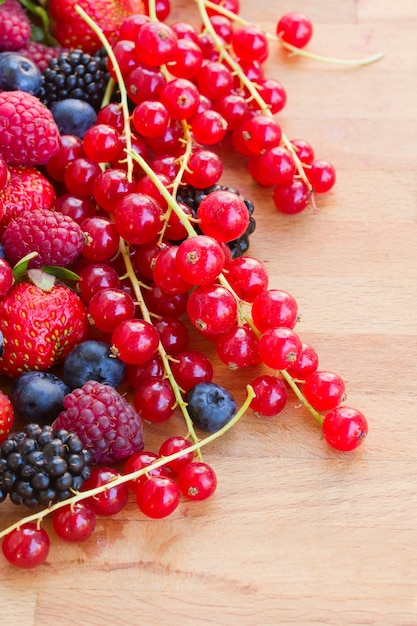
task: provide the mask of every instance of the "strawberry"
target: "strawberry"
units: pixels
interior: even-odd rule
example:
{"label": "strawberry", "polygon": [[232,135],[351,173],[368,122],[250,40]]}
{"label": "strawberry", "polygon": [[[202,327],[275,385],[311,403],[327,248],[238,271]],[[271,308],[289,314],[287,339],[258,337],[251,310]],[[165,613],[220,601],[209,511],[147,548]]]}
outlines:
{"label": "strawberry", "polygon": [[0,390],[0,443],[2,443],[7,437],[13,425],[14,421],[14,411],[12,403],[8,397],[4,392]]}
{"label": "strawberry", "polygon": [[103,47],[97,36],[73,8],[77,3],[102,30],[111,44],[116,43],[120,27],[126,18],[133,14],[144,13],[144,6],[142,0],[49,0],[49,13],[51,20],[51,29],[53,35],[61,46],[72,48],[81,48],[86,52],[91,53]]}
{"label": "strawberry", "polygon": [[43,209],[51,209],[54,204],[56,196],[54,188],[47,178],[37,169],[32,167],[16,166],[9,166],[8,171],[8,179],[5,185],[0,191],[0,237],[10,221],[24,212],[40,208]]}
{"label": "strawberry", "polygon": [[64,358],[75,345],[86,339],[88,332],[87,310],[77,294],[65,285],[55,283],[50,291],[45,291],[34,284],[27,282],[16,283],[0,303],[0,331],[4,337],[3,353],[0,359],[0,374],[14,378],[27,370],[46,370]]}

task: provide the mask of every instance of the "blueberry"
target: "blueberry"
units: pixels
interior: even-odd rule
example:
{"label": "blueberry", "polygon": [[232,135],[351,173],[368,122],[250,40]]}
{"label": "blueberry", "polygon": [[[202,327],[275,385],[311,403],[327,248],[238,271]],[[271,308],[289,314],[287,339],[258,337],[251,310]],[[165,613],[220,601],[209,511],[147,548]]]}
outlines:
{"label": "blueberry", "polygon": [[0,55],[0,91],[13,91],[18,90],[30,93],[36,95],[40,90],[42,82],[42,76],[40,71],[35,63],[21,54],[10,52],[2,52]]}
{"label": "blueberry", "polygon": [[110,346],[104,342],[93,340],[87,340],[77,345],[65,358],[63,369],[63,377],[65,382],[73,389],[82,387],[87,382],[92,380],[109,385],[115,388],[119,386],[123,380],[125,375],[125,365],[119,358],[111,356]]}
{"label": "blueberry", "polygon": [[52,114],[62,136],[63,135],[73,135],[82,139],[85,133],[96,121],[97,115],[93,107],[88,103],[78,99],[69,98],[53,103],[50,108]]}
{"label": "blueberry", "polygon": [[50,372],[29,371],[22,374],[16,381],[13,386],[11,393],[11,401],[15,410],[26,423],[49,424],[56,418],[63,409],[63,400],[65,395],[72,390],[59,378]]}
{"label": "blueberry", "polygon": [[202,382],[197,384],[188,391],[185,398],[187,405],[187,409],[194,425],[205,432],[214,433],[224,426],[233,418],[237,411],[236,403],[233,397],[226,389],[215,383],[211,382]]}

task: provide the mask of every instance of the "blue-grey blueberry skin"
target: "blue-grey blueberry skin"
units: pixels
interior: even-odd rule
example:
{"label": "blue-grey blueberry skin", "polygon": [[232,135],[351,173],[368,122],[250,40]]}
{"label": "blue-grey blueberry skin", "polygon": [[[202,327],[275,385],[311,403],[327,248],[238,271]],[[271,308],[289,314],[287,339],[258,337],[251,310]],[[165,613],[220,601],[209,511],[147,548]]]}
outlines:
{"label": "blue-grey blueberry skin", "polygon": [[12,388],[10,398],[16,413],[27,423],[37,423],[41,425],[52,423],[63,409],[63,403],[64,397],[72,391],[59,377],[49,372],[31,371],[23,373],[15,382]]}
{"label": "blue-grey blueberry skin", "polygon": [[63,368],[63,378],[65,382],[71,389],[80,388],[88,381],[93,380],[117,388],[122,382],[125,376],[126,366],[120,359],[112,355],[110,351],[110,346],[105,342],[94,340],[87,340],[77,345],[65,358]]}
{"label": "blue-grey blueberry skin", "polygon": [[215,383],[211,382],[201,382],[190,389],[187,393],[185,399],[187,403],[187,410],[195,427],[206,432],[211,433],[217,432],[233,418],[237,411],[237,405],[232,395],[226,389]]}
{"label": "blue-grey blueberry skin", "polygon": [[22,91],[36,95],[40,90],[42,82],[42,76],[40,70],[34,62],[20,54],[12,52],[2,52],[0,55],[0,91]]}
{"label": "blue-grey blueberry skin", "polygon": [[97,121],[97,114],[93,107],[88,103],[84,101],[72,98],[69,98],[53,103],[50,108],[53,117],[61,135],[73,135],[83,139],[85,132]]}

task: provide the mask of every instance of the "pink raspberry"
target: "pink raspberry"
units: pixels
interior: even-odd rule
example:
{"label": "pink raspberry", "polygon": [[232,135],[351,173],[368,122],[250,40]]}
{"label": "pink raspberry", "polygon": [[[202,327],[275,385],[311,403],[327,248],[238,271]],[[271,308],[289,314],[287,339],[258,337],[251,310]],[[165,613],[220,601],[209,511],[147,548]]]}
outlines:
{"label": "pink raspberry", "polygon": [[37,252],[38,256],[30,261],[29,267],[38,268],[44,265],[60,266],[64,267],[74,262],[82,250],[84,243],[84,234],[79,225],[71,217],[64,214],[46,209],[37,209],[30,211],[26,211],[10,221],[1,239],[8,262],[13,266],[22,258],[31,252]]}
{"label": "pink raspberry", "polygon": [[30,23],[20,3],[16,0],[5,0],[0,6],[0,51],[14,51],[24,46],[29,41],[31,34],[31,30]]}
{"label": "pink raspberry", "polygon": [[60,146],[60,133],[52,115],[48,108],[42,104],[38,98],[28,93],[21,91],[2,91],[0,95],[0,154],[8,164],[35,165],[41,165],[47,163],[50,158],[57,153]]}
{"label": "pink raspberry", "polygon": [[18,50],[16,52],[26,57],[36,64],[40,71],[43,72],[51,59],[56,58],[62,53],[67,51],[69,49],[58,46],[47,46],[41,42],[29,41],[25,46]]}
{"label": "pink raspberry", "polygon": [[64,409],[53,423],[55,429],[65,428],[75,433],[79,436],[85,447],[90,453],[93,463],[104,464],[120,461],[135,453],[143,450],[144,445],[141,419],[132,406],[113,387],[94,381],[89,381],[79,388],[66,395],[63,402]]}

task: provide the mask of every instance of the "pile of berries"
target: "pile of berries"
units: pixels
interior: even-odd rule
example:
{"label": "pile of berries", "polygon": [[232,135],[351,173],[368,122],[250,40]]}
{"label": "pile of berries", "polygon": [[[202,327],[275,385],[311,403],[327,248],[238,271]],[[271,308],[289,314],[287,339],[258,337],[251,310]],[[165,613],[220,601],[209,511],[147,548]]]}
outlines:
{"label": "pile of berries", "polygon": [[[271,286],[265,264],[248,254],[249,237],[255,228],[252,202],[235,189],[221,184],[223,163],[215,147],[229,144],[246,162],[250,175],[262,186],[270,187],[277,210],[290,215],[305,210],[315,193],[328,192],[336,180],[332,164],[316,157],[310,143],[300,139],[288,140],[275,117],[287,102],[283,85],[263,74],[270,40],[301,50],[312,36],[311,21],[296,12],[279,19],[274,38],[239,18],[237,0],[217,1],[218,11],[198,0],[202,21],[201,32],[186,22],[168,24],[169,0],[147,3],[147,13],[139,0],[121,0],[118,13],[111,2],[91,3],[86,15],[69,0],[49,0],[56,46],[41,63],[23,51],[30,48],[29,18],[17,0],[6,0],[0,7],[0,64],[7,75],[0,87],[0,237],[0,374],[13,380],[10,395],[0,392],[0,497],[38,509],[37,522],[23,520],[2,532],[4,554],[11,563],[24,569],[41,564],[49,554],[49,536],[39,523],[49,513],[56,535],[70,541],[85,541],[94,530],[96,515],[113,515],[123,509],[133,491],[139,509],[151,519],[170,515],[184,498],[201,501],[215,492],[217,475],[201,458],[199,449],[224,433],[249,409],[262,417],[276,416],[284,409],[290,389],[319,423],[325,440],[337,451],[355,450],[367,435],[367,422],[360,410],[344,405],[345,385],[341,375],[320,369],[317,352],[297,334],[298,304],[291,294]],[[211,342],[222,364],[247,376],[247,399],[240,410],[229,391],[216,382],[213,366],[206,354],[192,346],[192,334]],[[181,410],[189,435],[166,438],[157,453],[146,450],[141,422],[162,423]],[[56,478],[42,440],[63,472]],[[13,433],[13,413],[26,427]],[[63,455],[70,437],[77,449]],[[30,456],[42,457],[38,467]],[[131,403],[121,394],[128,389]]]}

